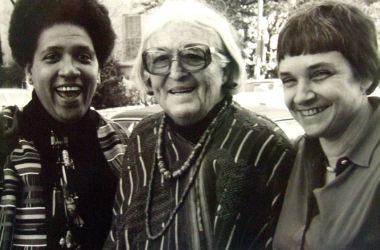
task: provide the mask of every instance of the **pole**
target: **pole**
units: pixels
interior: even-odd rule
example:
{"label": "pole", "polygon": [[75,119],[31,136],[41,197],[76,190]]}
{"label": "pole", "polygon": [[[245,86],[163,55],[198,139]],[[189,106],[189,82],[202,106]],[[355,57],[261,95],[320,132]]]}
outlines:
{"label": "pole", "polygon": [[263,0],[258,0],[258,13],[257,32],[257,38],[256,57],[256,61],[254,73],[255,77],[255,79],[260,79],[261,77],[261,68],[262,60],[263,40],[262,28],[263,8]]}

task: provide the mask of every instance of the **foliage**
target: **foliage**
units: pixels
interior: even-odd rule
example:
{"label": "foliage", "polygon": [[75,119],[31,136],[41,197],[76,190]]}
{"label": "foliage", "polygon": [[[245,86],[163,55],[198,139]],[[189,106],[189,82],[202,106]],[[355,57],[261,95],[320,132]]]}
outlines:
{"label": "foliage", "polygon": [[140,92],[138,89],[133,86],[131,86],[130,81],[126,80],[121,72],[120,72],[118,63],[116,60],[112,59],[102,68],[100,76],[101,80],[98,86],[92,102],[92,106],[97,109],[101,109],[108,108],[124,106],[129,105],[136,105],[141,103]]}
{"label": "foliage", "polygon": [[[259,34],[257,27],[258,25],[258,0],[198,0],[205,2],[225,16],[236,29],[241,38],[241,45],[247,68],[248,77],[253,77],[254,71],[254,67],[256,62]],[[276,62],[275,58],[277,43],[277,35],[291,13],[301,5],[307,2],[316,1],[320,0],[263,0],[264,4],[263,9],[263,28],[260,34],[262,35],[264,48],[262,53],[263,63],[261,71],[265,75],[269,77],[275,75]],[[345,0],[345,2],[357,5],[370,15],[375,18],[376,21],[380,22],[379,13],[379,7],[373,8],[375,6],[379,6],[380,0]],[[156,0],[144,2],[145,8],[147,12],[161,4],[164,0]],[[380,32],[378,34],[380,38]]]}
{"label": "foliage", "polygon": [[[248,77],[252,77],[254,72],[254,67],[256,60],[256,54],[258,35],[257,27],[258,21],[258,4],[256,0],[232,0],[228,1],[222,0],[199,0],[209,5],[227,18],[237,31],[240,36],[243,56],[246,62]],[[275,49],[276,44],[270,41],[276,40],[276,36],[289,15],[294,6],[287,1],[271,0],[264,0],[263,16],[266,21],[264,24],[265,28],[262,33],[264,38],[265,52],[265,62],[263,68],[264,73],[271,70],[275,67],[273,50]],[[153,8],[161,4],[164,0],[155,0],[145,4],[146,12],[148,12]],[[298,2],[302,2],[305,0],[298,0]]]}
{"label": "foliage", "polygon": [[16,64],[17,63],[13,63],[6,67],[4,66],[0,67],[0,87],[3,88],[7,88],[5,87],[12,88],[16,87],[19,88],[25,88],[24,73],[23,69]]}

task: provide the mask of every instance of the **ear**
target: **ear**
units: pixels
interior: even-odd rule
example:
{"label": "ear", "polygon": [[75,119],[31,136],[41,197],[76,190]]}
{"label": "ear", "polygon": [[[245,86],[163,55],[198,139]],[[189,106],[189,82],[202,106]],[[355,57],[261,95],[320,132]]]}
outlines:
{"label": "ear", "polygon": [[372,79],[363,79],[360,83],[360,89],[365,96],[366,94],[366,93],[368,89],[371,85],[373,81]]}
{"label": "ear", "polygon": [[32,76],[31,70],[32,66],[29,62],[25,67],[24,70],[25,75],[25,79],[26,83],[31,84],[29,85],[33,85]]}
{"label": "ear", "polygon": [[229,84],[229,83],[232,79],[230,78],[234,77],[230,74],[232,74],[232,67],[231,65],[233,64],[228,63],[223,69],[223,74],[222,81],[223,85],[225,84]]}

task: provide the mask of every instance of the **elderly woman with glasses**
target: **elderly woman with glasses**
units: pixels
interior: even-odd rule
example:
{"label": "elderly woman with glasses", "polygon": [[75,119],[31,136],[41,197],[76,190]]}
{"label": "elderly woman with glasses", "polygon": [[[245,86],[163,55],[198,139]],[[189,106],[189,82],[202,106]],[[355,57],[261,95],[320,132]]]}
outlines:
{"label": "elderly woman with glasses", "polygon": [[239,49],[228,22],[213,10],[198,2],[165,2],[149,19],[135,67],[139,82],[156,98],[163,111],[146,118],[136,127],[130,138],[126,154],[122,176],[116,198],[114,211],[115,215],[114,225],[109,237],[108,248],[133,249],[256,249],[271,246],[271,238],[281,205],[287,178],[294,154],[286,138],[275,124],[263,117],[245,110],[232,101],[232,94],[244,79],[244,68]]}
{"label": "elderly woman with glasses", "polygon": [[316,3],[300,9],[294,16],[290,18],[279,35],[278,49],[279,75],[283,83],[285,102],[295,119],[302,125],[306,134],[298,143],[298,153],[286,193],[284,204],[274,238],[273,249],[320,249],[329,250],[342,249],[351,250],[380,248],[380,195],[380,98],[367,96],[377,88],[380,77],[380,64],[375,26],[373,21],[358,8],[342,2],[330,1]]}

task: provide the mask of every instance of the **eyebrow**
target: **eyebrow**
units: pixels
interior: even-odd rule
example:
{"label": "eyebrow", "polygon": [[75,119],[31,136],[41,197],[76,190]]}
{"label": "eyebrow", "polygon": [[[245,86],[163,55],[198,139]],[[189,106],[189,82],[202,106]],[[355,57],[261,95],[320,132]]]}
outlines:
{"label": "eyebrow", "polygon": [[[326,62],[322,62],[318,63],[311,65],[307,67],[307,70],[310,71],[323,67],[335,67],[334,64]],[[284,77],[293,75],[289,72],[285,71],[283,72],[279,72],[279,76]]]}
{"label": "eyebrow", "polygon": [[47,51],[58,50],[62,49],[58,46],[49,46],[45,48],[41,51],[43,53]]}
{"label": "eyebrow", "polygon": [[[95,53],[95,50],[89,47],[90,46],[83,45],[79,45],[77,46],[73,46],[72,49],[77,50],[84,50]],[[47,47],[41,51],[43,53],[47,51],[61,50],[64,48],[60,46],[49,46]]]}
{"label": "eyebrow", "polygon": [[326,62],[320,62],[322,63],[313,64],[315,65],[310,65],[308,68],[308,70],[313,70],[323,67],[335,67],[334,64]]}
{"label": "eyebrow", "polygon": [[288,72],[279,72],[279,76],[282,77],[292,76],[292,74]]}

